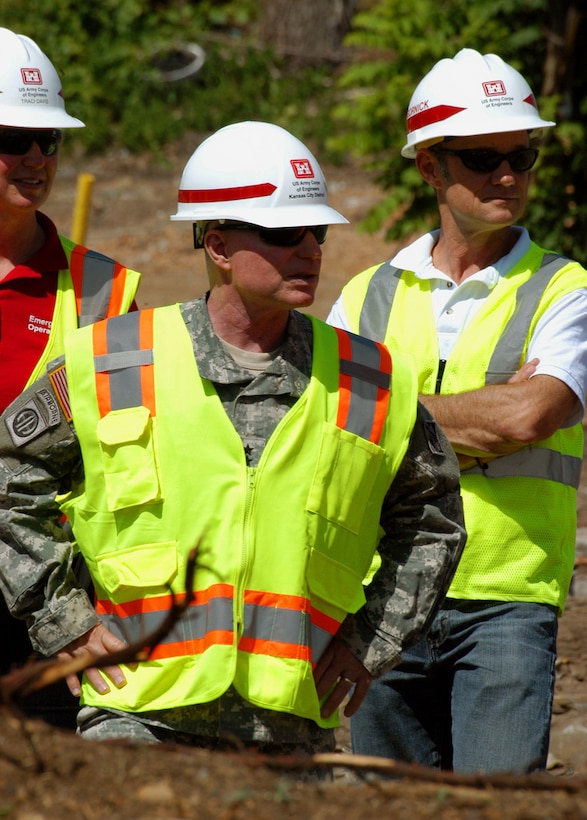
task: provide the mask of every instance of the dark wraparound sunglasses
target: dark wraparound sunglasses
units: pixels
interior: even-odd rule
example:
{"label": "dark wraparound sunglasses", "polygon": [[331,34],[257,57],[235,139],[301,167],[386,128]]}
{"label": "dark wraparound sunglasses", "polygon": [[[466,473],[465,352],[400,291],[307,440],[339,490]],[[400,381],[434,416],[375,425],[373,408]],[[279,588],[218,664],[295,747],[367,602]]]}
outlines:
{"label": "dark wraparound sunglasses", "polygon": [[502,153],[492,149],[477,148],[456,150],[434,147],[429,150],[440,155],[445,154],[458,157],[465,167],[470,170],[481,173],[487,173],[495,171],[505,160],[513,172],[524,172],[530,170],[536,162],[539,152],[536,148],[522,148],[506,153]]}
{"label": "dark wraparound sunglasses", "polygon": [[30,129],[0,128],[0,154],[17,155],[25,155],[30,149],[34,142],[36,143],[44,156],[53,156],[57,151],[62,138],[62,134],[60,130],[52,129],[40,129],[38,130]]}
{"label": "dark wraparound sunglasses", "polygon": [[252,231],[257,233],[263,242],[270,245],[282,247],[294,247],[300,244],[304,239],[308,231],[312,233],[319,245],[323,244],[326,238],[328,229],[328,225],[292,227],[268,228],[248,223],[239,223],[226,223],[221,225],[215,226],[215,230],[237,230]]}

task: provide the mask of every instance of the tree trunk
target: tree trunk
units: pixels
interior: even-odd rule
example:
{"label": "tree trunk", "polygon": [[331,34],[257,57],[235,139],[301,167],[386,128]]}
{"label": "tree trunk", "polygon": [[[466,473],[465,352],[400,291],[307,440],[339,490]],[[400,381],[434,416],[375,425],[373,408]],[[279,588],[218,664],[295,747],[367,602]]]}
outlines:
{"label": "tree trunk", "polygon": [[585,93],[586,79],[584,64],[584,55],[587,48],[587,19],[582,0],[549,0],[551,26],[546,33],[547,47],[543,76],[542,95],[547,96],[555,94],[560,95],[561,101],[557,114],[559,120],[569,120],[580,119],[579,105]]}
{"label": "tree trunk", "polygon": [[261,26],[260,35],[262,42],[280,55],[294,58],[302,64],[308,64],[327,60],[335,62],[341,60],[343,55],[342,42],[350,27],[357,0],[262,0]]}

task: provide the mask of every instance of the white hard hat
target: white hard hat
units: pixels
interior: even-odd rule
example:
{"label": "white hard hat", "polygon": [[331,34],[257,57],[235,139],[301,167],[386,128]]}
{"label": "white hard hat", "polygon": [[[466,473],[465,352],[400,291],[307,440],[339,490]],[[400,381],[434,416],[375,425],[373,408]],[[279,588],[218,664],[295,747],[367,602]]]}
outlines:
{"label": "white hard hat", "polygon": [[347,223],[347,219],[329,205],[325,180],[317,160],[303,143],[283,128],[266,122],[247,121],[223,127],[203,142],[192,155],[184,169],[179,188],[177,212],[170,219],[197,222],[216,220],[242,221],[269,228],[306,226]]}
{"label": "white hard hat", "polygon": [[66,113],[61,84],[54,66],[33,40],[23,35],[16,34],[7,28],[0,28],[0,126],[27,128],[40,128],[55,129],[84,127],[84,123]]}
{"label": "white hard hat", "polygon": [[441,59],[420,82],[413,93],[407,112],[407,142],[400,152],[404,157],[415,158],[418,149],[450,137],[533,130],[553,126],[554,122],[542,120],[539,115],[535,98],[529,85],[520,73],[494,54],[483,55],[472,49],[461,49],[454,58]]}

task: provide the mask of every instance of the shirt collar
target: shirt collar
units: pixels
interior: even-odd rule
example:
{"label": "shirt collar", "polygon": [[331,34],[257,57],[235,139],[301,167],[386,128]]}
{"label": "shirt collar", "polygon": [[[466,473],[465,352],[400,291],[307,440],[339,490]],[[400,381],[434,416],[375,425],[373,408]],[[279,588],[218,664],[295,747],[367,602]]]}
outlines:
{"label": "shirt collar", "polygon": [[[417,278],[424,280],[450,280],[447,275],[435,267],[432,261],[432,250],[438,238],[440,231],[436,230],[423,235],[397,253],[391,260],[390,264],[402,270],[408,270],[414,273]],[[490,288],[494,287],[499,279],[507,274],[518,262],[530,247],[530,239],[527,230],[521,227],[515,227],[519,234],[518,239],[511,251],[500,259],[493,265],[479,271],[464,281],[481,281]]]}

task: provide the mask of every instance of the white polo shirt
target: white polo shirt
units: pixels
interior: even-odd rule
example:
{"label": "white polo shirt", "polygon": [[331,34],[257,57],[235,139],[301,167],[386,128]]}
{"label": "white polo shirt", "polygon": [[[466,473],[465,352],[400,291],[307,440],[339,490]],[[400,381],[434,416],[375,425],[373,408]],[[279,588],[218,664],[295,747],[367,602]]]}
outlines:
{"label": "white polo shirt", "polygon": [[[457,284],[447,275],[435,267],[432,261],[431,251],[437,240],[438,231],[425,234],[400,251],[391,259],[390,264],[401,270],[413,271],[418,278],[430,280],[432,300],[438,335],[440,359],[447,359],[462,331],[502,276],[509,272],[529,249],[530,239],[525,228],[517,228],[520,237],[511,251],[494,265],[483,269]],[[528,347],[528,361],[536,357],[540,360],[534,375],[544,374],[556,377],[570,387],[578,398],[577,410],[564,426],[570,426],[580,421],[584,413],[587,388],[587,290],[580,289],[562,298],[549,308],[538,322]],[[340,296],[327,317],[327,323],[350,330]]]}

